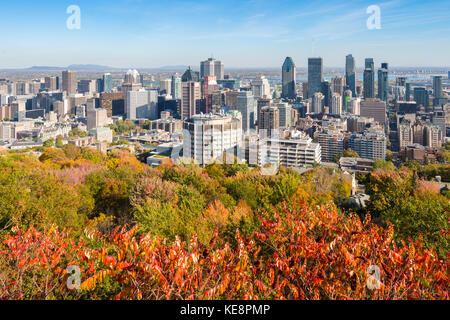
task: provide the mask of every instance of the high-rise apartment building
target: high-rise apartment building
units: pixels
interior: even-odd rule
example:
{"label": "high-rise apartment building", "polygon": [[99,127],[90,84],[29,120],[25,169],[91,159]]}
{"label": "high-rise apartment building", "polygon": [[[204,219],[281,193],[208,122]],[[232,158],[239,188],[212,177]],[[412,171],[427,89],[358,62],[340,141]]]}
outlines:
{"label": "high-rise apartment building", "polygon": [[331,80],[331,88],[333,93],[336,93],[339,94],[342,98],[344,93],[346,84],[345,83],[345,78],[343,77],[336,77]]}
{"label": "high-rise apartment building", "polygon": [[343,112],[347,113],[348,111],[349,113],[349,103],[353,98],[352,90],[348,89],[344,91],[343,98]]}
{"label": "high-rise apartment building", "polygon": [[68,95],[75,94],[77,93],[77,76],[76,71],[68,70],[64,71],[62,71],[62,90],[67,92]]}
{"label": "high-rise apartment building", "polygon": [[105,92],[107,93],[111,93],[112,91],[113,84],[112,83],[112,75],[109,73],[104,73],[101,78],[97,79],[97,89],[96,87],[97,92],[101,93]]}
{"label": "high-rise apartment building", "polygon": [[220,61],[217,60],[213,58],[209,58],[209,59],[200,63],[200,78],[204,78],[206,76],[215,76],[217,80],[223,80],[224,78],[224,64]]}
{"label": "high-rise apartment building", "polygon": [[303,100],[309,99],[308,98],[308,83],[309,82],[306,81],[302,82],[302,96]]}
{"label": "high-rise apartment building", "polygon": [[442,85],[442,76],[434,76],[433,79],[433,88],[434,102],[433,104],[435,107],[440,105],[441,103],[441,101],[440,101],[443,96]]}
{"label": "high-rise apartment building", "polygon": [[435,109],[432,116],[432,123],[440,128],[442,133],[441,138],[442,138],[442,142],[445,142],[446,134],[446,124],[445,113],[443,109]]}
{"label": "high-rise apartment building", "polygon": [[111,93],[113,89],[112,76],[110,73],[106,73],[102,75],[103,87],[103,92],[110,93]]}
{"label": "high-rise apartment building", "polygon": [[107,117],[107,111],[106,109],[91,107],[87,109],[87,127],[88,131],[93,129],[102,127],[106,125]]}
{"label": "high-rise apartment building", "polygon": [[403,120],[398,127],[398,131],[400,151],[410,146],[417,144],[427,147],[434,148],[441,148],[443,141],[442,135],[442,131],[440,127],[429,122],[415,121],[417,122],[413,124],[410,120]]}
{"label": "high-rise apartment building", "polygon": [[78,93],[84,94],[88,93],[92,93],[96,91],[97,89],[96,80],[80,80],[78,83],[77,87]]}
{"label": "high-rise apartment building", "polygon": [[287,103],[279,103],[277,107],[278,107],[279,111],[279,121],[280,119],[279,127],[282,128],[289,128],[292,124],[292,118],[291,120],[292,112],[292,107]]}
{"label": "high-rise apartment building", "polygon": [[332,92],[330,82],[326,81],[323,81],[321,84],[321,93],[323,94],[324,98],[324,103],[323,101],[324,107],[329,107],[331,110],[331,106],[332,100],[331,102],[332,96]]}
{"label": "high-rise apartment building", "polygon": [[360,115],[364,117],[371,117],[381,125],[385,126],[386,124],[387,119],[386,108],[386,102],[382,101],[378,99],[373,99],[369,98],[371,99],[366,99],[365,101],[361,101],[360,106]]}
{"label": "high-rise apartment building", "polygon": [[201,86],[200,82],[192,81],[188,81],[186,82],[182,82],[182,88],[181,111],[181,116],[183,120],[191,118],[193,115],[197,114],[197,110],[199,110],[201,102]]}
{"label": "high-rise apartment building", "polygon": [[270,85],[268,80],[263,76],[261,76],[251,81],[251,90],[253,94],[256,99],[267,99],[271,97]]}
{"label": "high-rise apartment building", "polygon": [[124,115],[126,113],[125,106],[125,93],[123,92],[104,92],[100,94],[100,107],[107,110],[107,115],[108,117]]}
{"label": "high-rise apartment building", "polygon": [[386,159],[386,137],[384,133],[379,131],[366,131],[363,133],[355,133],[350,136],[349,141],[349,148],[357,152],[361,159],[362,158],[375,160],[380,159]]}
{"label": "high-rise apartment building", "polygon": [[202,112],[206,113],[210,113],[212,112],[213,102],[212,95],[213,93],[218,91],[219,87],[215,76],[205,76],[202,81],[202,91],[203,105]]}
{"label": "high-rise apartment building", "polygon": [[321,113],[323,112],[324,104],[324,95],[320,92],[315,92],[312,99],[312,104],[311,113]]}
{"label": "high-rise apartment building", "polygon": [[414,100],[417,104],[419,106],[423,106],[427,112],[429,109],[430,104],[429,101],[429,96],[428,91],[426,88],[422,87],[415,87],[413,91]]}
{"label": "high-rise apartment building", "polygon": [[421,121],[416,121],[412,127],[413,133],[413,143],[416,144],[425,145],[424,142],[424,128],[425,124]]}
{"label": "high-rise apartment building", "polygon": [[293,130],[279,135],[274,135],[259,140],[255,148],[258,154],[258,164],[261,168],[267,165],[267,164],[278,165],[288,168],[297,168],[311,166],[322,161],[321,150],[321,146],[317,143],[313,143],[311,138],[301,131],[295,131]]}
{"label": "high-rise apartment building", "polygon": [[336,155],[344,151],[344,134],[340,132],[331,130],[326,132],[321,131],[314,133],[315,140],[319,143],[321,147],[321,151],[322,161],[329,162],[333,162]]}
{"label": "high-rise apartment building", "polygon": [[333,92],[330,112],[332,114],[341,115],[342,113],[342,97],[338,94]]}
{"label": "high-rise apartment building", "polygon": [[348,101],[347,102],[347,112],[352,114],[355,115],[360,115],[361,105],[361,98],[353,98]]}
{"label": "high-rise apartment building", "polygon": [[237,111],[241,112],[242,118],[242,127],[244,134],[255,127],[255,123],[257,120],[257,103],[251,91],[240,91],[237,97]]}
{"label": "high-rise apartment building", "polygon": [[365,59],[365,67],[363,81],[363,95],[364,99],[371,98],[375,98],[375,70],[373,58],[369,58]]}
{"label": "high-rise apartment building", "polygon": [[65,101],[54,101],[53,104],[53,109],[57,114],[59,120],[61,123],[64,119],[64,118],[68,113],[68,100],[66,99],[63,100]]}
{"label": "high-rise apartment building", "polygon": [[355,58],[350,54],[346,56],[346,68],[345,66],[346,74],[346,82],[347,88],[351,90],[354,97],[356,97],[356,69]]}
{"label": "high-rise apartment building", "polygon": [[405,120],[407,121],[402,121],[398,126],[398,131],[397,129],[398,134],[399,144],[400,150],[404,150],[407,147],[413,145],[414,141],[414,134],[413,127],[411,123],[412,122]]}
{"label": "high-rise apartment building", "polygon": [[389,87],[388,68],[388,64],[386,63],[382,63],[381,67],[378,71],[378,93],[377,97],[388,104],[389,100]]}
{"label": "high-rise apartment building", "polygon": [[321,92],[321,85],[323,81],[323,59],[319,57],[320,58],[309,58],[308,61],[308,98],[312,98],[316,92]]}
{"label": "high-rise apartment building", "polygon": [[265,106],[263,107],[262,107],[260,112],[258,121],[259,125],[259,130],[266,130],[266,135],[269,136],[274,130],[278,130],[280,126],[280,117],[279,113],[280,113],[278,108],[274,106]]}
{"label": "high-rise apartment building", "polygon": [[7,119],[12,119],[12,109],[10,105],[0,105],[0,121],[5,121]]}
{"label": "high-rise apartment building", "polygon": [[135,69],[132,69],[128,70],[124,77],[124,83],[130,84],[134,84],[141,83],[141,78],[139,72]]}
{"label": "high-rise apartment building", "polygon": [[171,93],[173,99],[180,100],[182,97],[181,78],[178,74],[172,76]]}
{"label": "high-rise apartment building", "polygon": [[428,123],[424,126],[423,135],[424,133],[424,146],[430,147],[433,148],[441,148],[445,139],[445,133],[441,131],[441,126]]}
{"label": "high-rise apartment building", "polygon": [[183,155],[187,158],[193,159],[203,167],[214,160],[223,161],[225,152],[227,154],[226,159],[237,157],[243,161],[244,156],[241,154],[242,134],[241,115],[237,111],[232,111],[226,114],[209,114],[195,115],[183,123]]}
{"label": "high-rise apartment building", "polygon": [[45,88],[49,90],[50,91],[56,91],[58,89],[57,82],[57,77],[45,77]]}
{"label": "high-rise apartment building", "polygon": [[296,97],[296,66],[292,58],[291,57],[287,57],[284,62],[282,68],[282,97],[284,98],[291,99],[295,99]]}
{"label": "high-rise apartment building", "polygon": [[23,82],[21,81],[16,83],[16,95],[28,95],[30,92],[30,86],[28,82]]}
{"label": "high-rise apartment building", "polygon": [[447,128],[448,127],[450,127],[450,103],[447,103],[447,104],[443,106],[443,110],[445,115],[445,120]]}
{"label": "high-rise apartment building", "polygon": [[396,84],[394,88],[393,88],[395,100],[396,102],[401,101],[407,101],[410,99],[407,99],[407,89],[408,81],[406,77],[397,77],[396,80]]}
{"label": "high-rise apartment building", "polygon": [[407,82],[407,78],[405,77],[397,77],[396,80],[396,84],[397,86],[401,86],[405,87]]}
{"label": "high-rise apartment building", "polygon": [[225,103],[224,104],[230,107],[231,110],[236,110],[237,108],[237,96],[239,95],[239,91],[226,91],[224,94],[225,99]]}
{"label": "high-rise apartment building", "polygon": [[373,118],[369,118],[358,116],[352,116],[348,118],[347,119],[347,131],[352,132],[350,133],[357,132],[362,132],[364,131],[375,122]]}
{"label": "high-rise apartment building", "polygon": [[130,120],[145,119],[156,120],[158,117],[158,91],[154,89],[149,90],[143,89],[138,90],[140,91],[129,91],[126,93],[126,97],[127,119]]}
{"label": "high-rise apartment building", "polygon": [[409,82],[407,82],[405,86],[405,99],[407,102],[411,101],[411,83]]}
{"label": "high-rise apartment building", "polygon": [[172,80],[170,79],[164,79],[160,80],[160,92],[159,90],[160,95],[170,95],[172,91],[172,87],[171,89],[172,84]]}
{"label": "high-rise apartment building", "polygon": [[397,112],[408,114],[413,114],[415,115],[417,111],[417,103],[414,101],[410,101],[408,102],[404,101],[400,101],[395,103],[395,105]]}

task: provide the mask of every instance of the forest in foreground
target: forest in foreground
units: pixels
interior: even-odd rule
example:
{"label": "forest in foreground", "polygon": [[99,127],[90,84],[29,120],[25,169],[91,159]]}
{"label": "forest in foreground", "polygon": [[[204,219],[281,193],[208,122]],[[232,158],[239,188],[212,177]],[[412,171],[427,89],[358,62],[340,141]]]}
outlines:
{"label": "forest in foreground", "polygon": [[438,175],[448,182],[450,171],[449,165],[405,166],[398,169],[390,167],[378,169],[365,176],[357,176],[371,199],[366,209],[345,208],[340,204],[351,195],[351,184],[339,170],[315,168],[302,175],[293,170],[281,168],[278,174],[270,176],[262,175],[258,169],[241,164],[224,165],[215,163],[202,168],[192,164],[175,164],[169,161],[156,168],[148,167],[126,151],[117,151],[104,155],[94,150],[67,145],[61,148],[44,148],[39,157],[31,153],[5,153],[0,155],[0,299],[320,299],[448,299],[449,213],[449,192],[440,190],[431,180]]}

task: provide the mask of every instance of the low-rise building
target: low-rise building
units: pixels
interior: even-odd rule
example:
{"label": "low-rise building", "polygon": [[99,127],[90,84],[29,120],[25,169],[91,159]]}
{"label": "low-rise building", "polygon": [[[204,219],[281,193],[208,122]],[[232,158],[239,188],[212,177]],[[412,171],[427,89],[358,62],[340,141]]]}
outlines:
{"label": "low-rise building", "polygon": [[95,140],[102,142],[105,142],[112,143],[113,139],[113,132],[110,128],[106,127],[101,127],[103,128],[99,128],[91,129],[90,132],[91,135],[94,136]]}
{"label": "low-rise building", "polygon": [[146,159],[147,164],[151,166],[159,166],[163,160],[167,159],[171,159],[175,162],[180,158],[183,147],[183,142],[171,142],[169,143],[164,143],[156,146],[155,150],[151,152],[150,156]]}
{"label": "low-rise building", "polygon": [[366,173],[372,171],[372,170],[374,166],[374,160],[370,159],[359,158],[341,157],[339,163],[339,167],[343,170],[350,172],[355,172]]}
{"label": "low-rise building", "polygon": [[90,136],[86,136],[88,137],[80,137],[72,139],[67,142],[70,144],[72,144],[78,147],[85,147],[90,145],[94,143],[95,141],[94,137]]}
{"label": "low-rise building", "polygon": [[37,147],[41,147],[43,146],[43,142],[40,140],[36,141],[17,141],[13,142],[9,148],[11,150],[22,150]]}
{"label": "low-rise building", "polygon": [[183,121],[170,117],[166,119],[160,119],[152,121],[149,122],[149,129],[152,130],[161,130],[170,133],[170,134],[178,132],[182,132],[183,126]]}

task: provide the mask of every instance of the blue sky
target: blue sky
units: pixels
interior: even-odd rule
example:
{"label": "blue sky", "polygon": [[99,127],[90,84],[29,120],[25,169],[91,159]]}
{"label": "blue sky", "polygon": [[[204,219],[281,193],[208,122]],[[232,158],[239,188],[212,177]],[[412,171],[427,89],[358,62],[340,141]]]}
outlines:
{"label": "blue sky", "polygon": [[[286,56],[292,56],[298,67],[306,66],[308,56],[322,56],[327,67],[344,67],[345,55],[352,53],[356,58],[358,68],[363,65],[365,57],[374,57],[376,65],[385,60],[393,66],[450,66],[450,0],[425,1],[421,0],[349,1],[255,0],[191,1],[177,0],[75,0],[41,1],[29,0],[11,1],[1,0],[0,68],[25,67],[37,65],[66,66],[70,64],[99,64],[117,67],[156,67],[168,65],[198,65],[200,61],[212,55],[224,62],[226,67],[279,67]],[[78,5],[81,10],[81,30],[67,30],[66,25],[67,15],[66,10],[69,5]],[[378,5],[381,9],[381,30],[368,30],[365,23],[369,17],[365,10],[371,5]]]}

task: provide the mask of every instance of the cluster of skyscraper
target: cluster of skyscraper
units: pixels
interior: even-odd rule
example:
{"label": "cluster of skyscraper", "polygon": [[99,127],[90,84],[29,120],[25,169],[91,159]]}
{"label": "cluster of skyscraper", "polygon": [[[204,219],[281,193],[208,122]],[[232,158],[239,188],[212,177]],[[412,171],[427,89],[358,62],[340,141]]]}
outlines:
{"label": "cluster of skyscraper", "polygon": [[[168,78],[159,78],[159,89],[152,75],[150,80],[136,70],[127,71],[122,80],[113,79],[111,73],[106,73],[96,80],[83,79],[78,81],[76,71],[63,71],[61,77],[46,77],[39,85],[36,95],[24,102],[19,98],[4,97],[1,92],[5,85],[0,83],[0,120],[7,118],[19,121],[28,117],[44,117],[49,114],[56,115],[59,122],[78,118],[87,123],[87,130],[102,129],[96,133],[108,131],[102,127],[112,118],[117,119],[121,117],[141,124],[145,122],[151,128],[168,128],[172,135],[174,128],[184,128],[184,156],[196,159],[202,165],[228,151],[251,164],[281,163],[287,166],[302,166],[324,161],[333,161],[335,156],[350,148],[358,152],[359,157],[384,160],[389,139],[393,152],[417,143],[430,148],[439,148],[446,139],[446,115],[450,110],[440,75],[433,77],[432,92],[425,87],[413,86],[404,75],[397,77],[395,83],[389,79],[389,63],[382,63],[377,71],[373,58],[365,58],[362,81],[358,80],[355,58],[350,54],[345,57],[345,69],[342,75],[334,75],[329,81],[324,78],[324,60],[320,57],[308,58],[307,80],[300,84],[297,80],[297,67],[292,57],[286,57],[281,69],[281,85],[262,75],[252,75],[249,82],[240,74],[236,80],[224,73],[224,63],[213,58],[202,61],[198,72],[189,67],[183,74],[170,74]],[[35,83],[17,82],[14,94],[25,95]]]}

